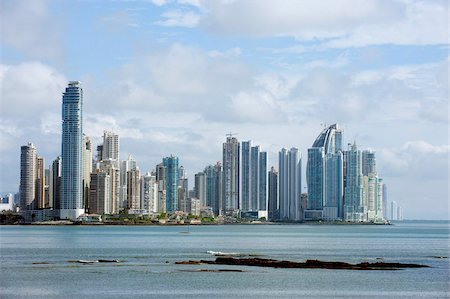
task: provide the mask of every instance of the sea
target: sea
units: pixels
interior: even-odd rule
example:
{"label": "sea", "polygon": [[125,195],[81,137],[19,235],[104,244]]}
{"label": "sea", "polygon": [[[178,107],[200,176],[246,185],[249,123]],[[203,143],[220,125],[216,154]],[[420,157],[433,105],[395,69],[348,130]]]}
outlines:
{"label": "sea", "polygon": [[[1,273],[0,278],[0,298],[239,298],[450,298],[449,235],[449,221],[404,221],[388,225],[331,225],[319,224],[265,225],[115,226],[0,226]],[[217,265],[177,265],[176,261],[215,259],[210,251],[255,256],[280,260],[303,261],[307,259],[314,259],[355,263],[380,261],[423,264],[430,267],[395,270],[363,270],[291,269]],[[80,264],[75,260],[117,259],[120,263],[104,263]],[[220,270],[224,269],[242,270],[242,272],[205,272],[205,270]]]}

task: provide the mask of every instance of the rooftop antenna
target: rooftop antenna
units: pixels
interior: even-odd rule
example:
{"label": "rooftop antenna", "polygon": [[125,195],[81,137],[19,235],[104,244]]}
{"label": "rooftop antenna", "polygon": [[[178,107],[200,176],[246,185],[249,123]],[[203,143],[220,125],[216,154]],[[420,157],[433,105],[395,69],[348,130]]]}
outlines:
{"label": "rooftop antenna", "polygon": [[230,132],[226,134],[227,135],[225,136],[230,138],[238,134],[236,133],[232,133]]}

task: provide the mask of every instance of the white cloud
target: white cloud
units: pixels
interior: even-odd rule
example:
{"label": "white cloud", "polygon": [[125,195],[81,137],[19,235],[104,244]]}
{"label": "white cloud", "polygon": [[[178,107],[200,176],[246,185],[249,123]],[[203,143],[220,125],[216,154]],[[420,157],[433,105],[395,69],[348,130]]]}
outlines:
{"label": "white cloud", "polygon": [[241,92],[231,97],[232,98],[231,107],[232,110],[237,119],[244,122],[277,123],[287,118],[281,109],[275,98],[269,93],[261,91],[253,91],[249,92]]}
{"label": "white cloud", "polygon": [[172,27],[186,27],[191,28],[196,27],[200,19],[200,15],[192,11],[171,10],[163,13],[162,16],[164,19],[156,22],[156,24],[163,26]]}
{"label": "white cloud", "polygon": [[63,20],[57,19],[49,14],[48,1],[32,1],[19,0],[15,1],[2,1],[0,12],[1,31],[0,38],[1,42],[8,46],[18,50],[33,59],[62,59],[63,49],[61,41],[64,24]]}
{"label": "white cloud", "polygon": [[282,4],[277,0],[238,1],[202,1],[201,6],[204,13],[200,24],[208,30],[220,33],[250,36],[291,36],[301,40],[321,40],[329,47],[342,47],[363,46],[377,44],[448,44],[448,4],[444,1],[440,2],[436,1],[431,2],[415,1],[341,0],[331,1],[323,0],[305,1],[285,0]]}

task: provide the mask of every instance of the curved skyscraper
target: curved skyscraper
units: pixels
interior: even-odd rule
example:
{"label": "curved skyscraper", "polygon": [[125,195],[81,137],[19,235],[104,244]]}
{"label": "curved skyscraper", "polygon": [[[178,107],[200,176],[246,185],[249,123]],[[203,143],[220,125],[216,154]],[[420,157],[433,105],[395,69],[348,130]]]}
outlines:
{"label": "curved skyscraper", "polygon": [[62,103],[62,155],[61,194],[60,219],[67,219],[76,220],[78,216],[84,213],[83,200],[82,169],[82,112],[83,92],[80,81],[70,81],[63,94]]}
{"label": "curved skyscraper", "polygon": [[315,211],[318,213],[313,213],[309,212],[312,218],[317,217],[330,220],[342,218],[343,184],[344,173],[343,172],[342,135],[342,130],[339,129],[337,124],[333,124],[323,130],[313,143],[312,147],[308,149],[308,153],[307,170],[306,174],[308,189],[308,200],[307,209],[311,211]]}

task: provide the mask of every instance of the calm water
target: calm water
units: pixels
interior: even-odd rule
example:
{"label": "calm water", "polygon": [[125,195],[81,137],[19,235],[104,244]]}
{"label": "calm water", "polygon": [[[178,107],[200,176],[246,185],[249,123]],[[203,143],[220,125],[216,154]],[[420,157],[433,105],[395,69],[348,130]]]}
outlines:
{"label": "calm water", "polygon": [[[180,234],[189,228],[176,226],[4,226],[0,227],[1,259],[0,298],[108,298],[122,296],[126,298],[173,297],[194,298],[228,297],[317,298],[376,298],[450,298],[449,283],[449,259],[438,259],[431,256],[449,256],[449,222],[405,222],[390,226],[275,225],[189,226],[190,234]],[[352,262],[373,261],[378,257],[388,261],[426,264],[432,268],[400,270],[396,271],[367,271],[304,269],[281,269],[210,265],[174,265],[175,261],[212,258],[206,250],[258,254],[269,258],[295,260],[314,259]],[[89,265],[69,263],[68,260],[117,259],[125,262],[120,264],[95,264]],[[248,272],[185,272],[197,269],[241,269]],[[33,262],[47,262],[50,264],[33,264]]]}

